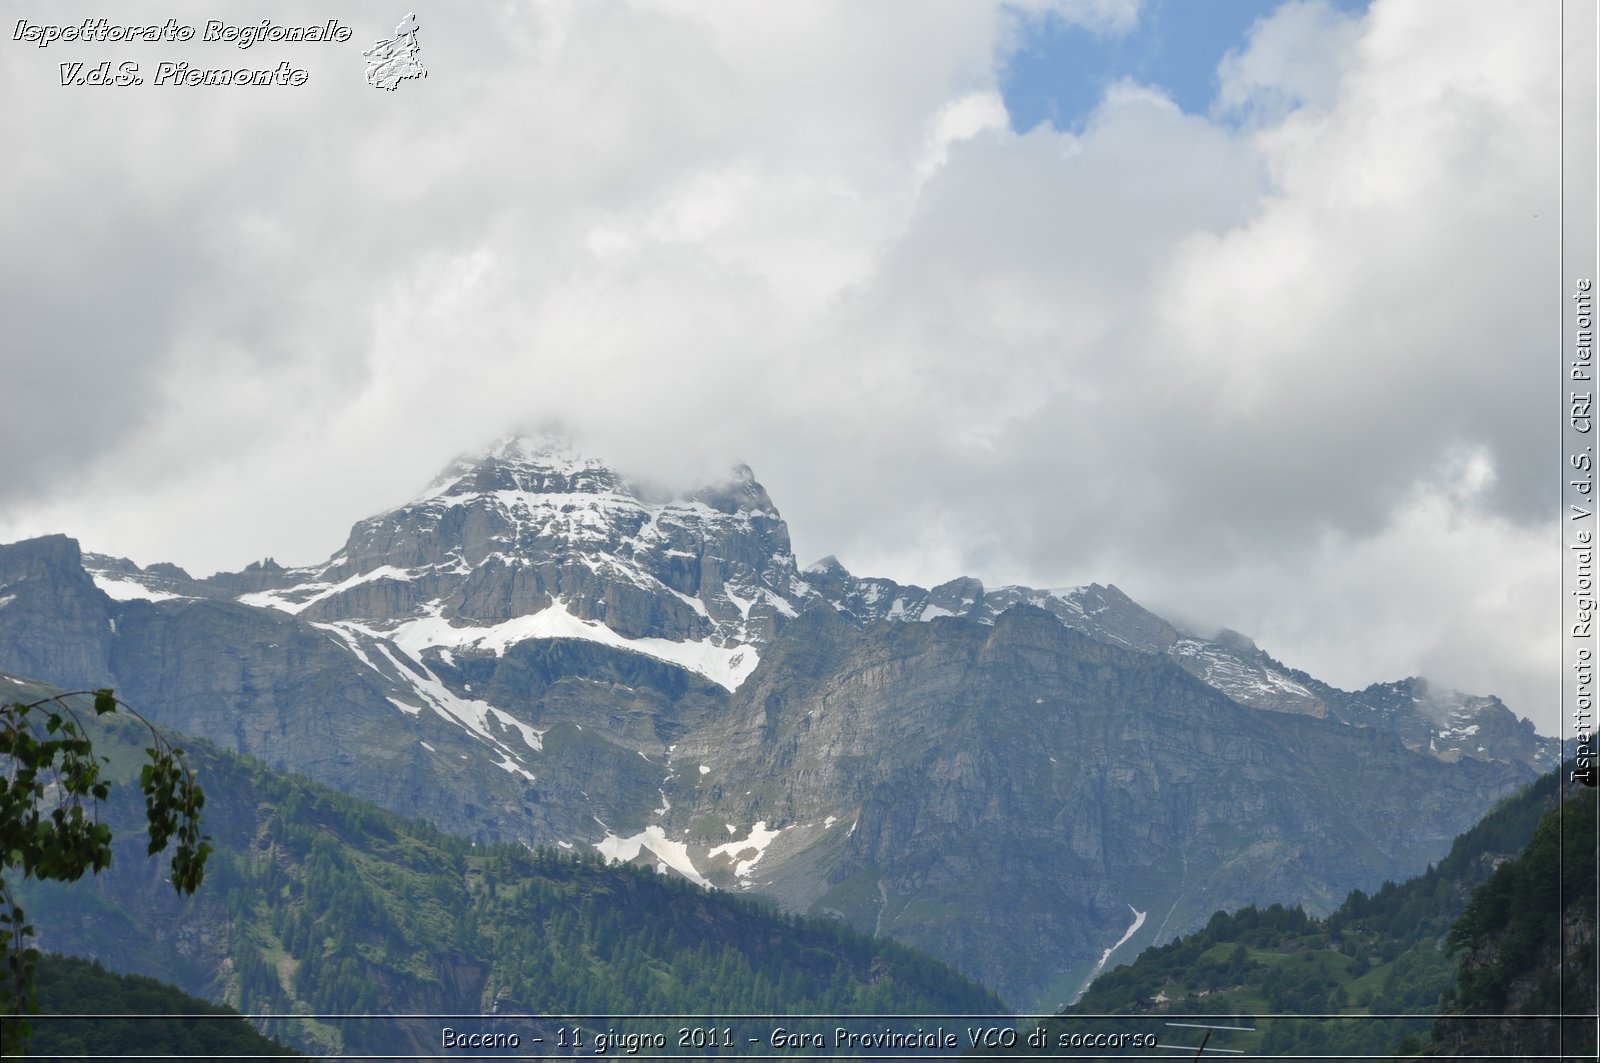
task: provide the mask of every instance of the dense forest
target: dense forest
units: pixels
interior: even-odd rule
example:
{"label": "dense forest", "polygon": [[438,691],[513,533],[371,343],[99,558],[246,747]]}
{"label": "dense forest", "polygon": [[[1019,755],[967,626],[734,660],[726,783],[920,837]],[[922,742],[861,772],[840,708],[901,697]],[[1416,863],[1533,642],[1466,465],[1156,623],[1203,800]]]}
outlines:
{"label": "dense forest", "polygon": [[[1498,1054],[1531,1056],[1559,1054],[1567,1058],[1596,1056],[1596,903],[1597,831],[1600,821],[1593,789],[1544,817],[1523,855],[1498,867],[1476,893],[1449,935],[1450,949],[1461,958],[1455,986],[1444,993],[1444,1016],[1435,1024],[1430,1054],[1453,1056]],[[1569,1015],[1591,1012],[1588,1018],[1570,1018],[1562,1023],[1533,1016]],[[1517,1016],[1498,1020],[1472,1018],[1487,1015]]]}
{"label": "dense forest", "polygon": [[136,1048],[140,1058],[160,1059],[164,1056],[196,1058],[224,1058],[232,1056],[300,1056],[259,1033],[231,1008],[203,1001],[150,977],[112,973],[94,961],[51,954],[41,956],[36,973],[40,1014],[31,1020],[33,1031],[30,1058],[43,1061],[86,1056],[109,1058]]}

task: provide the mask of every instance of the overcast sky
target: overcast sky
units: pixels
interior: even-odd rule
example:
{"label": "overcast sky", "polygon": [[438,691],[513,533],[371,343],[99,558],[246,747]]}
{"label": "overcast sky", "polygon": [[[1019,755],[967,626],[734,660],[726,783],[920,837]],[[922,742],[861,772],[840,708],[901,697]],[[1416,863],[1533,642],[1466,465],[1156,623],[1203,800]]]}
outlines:
{"label": "overcast sky", "polygon": [[[1498,693],[1547,733],[1557,731],[1559,412],[1551,346],[1558,336],[1558,7],[1491,0],[1241,3],[1206,32],[1177,0],[1035,2],[576,0],[418,7],[425,78],[383,92],[365,84],[362,54],[406,12],[387,3],[0,3],[0,141],[12,149],[0,171],[0,541],[66,531],[90,549],[212,573],[270,555],[289,565],[325,560],[357,519],[404,502],[453,457],[518,426],[562,422],[582,446],[635,474],[685,484],[748,461],[786,517],[802,564],[833,553],[854,571],[931,585],[959,575],[1044,586],[1110,581],[1166,616],[1244,631],[1277,657],[1348,688],[1419,673],[1476,693]],[[205,20],[226,12],[232,20],[343,21],[355,34],[347,44],[32,44],[11,40],[16,22]],[[304,87],[61,87],[60,62],[219,65],[308,69]]]}

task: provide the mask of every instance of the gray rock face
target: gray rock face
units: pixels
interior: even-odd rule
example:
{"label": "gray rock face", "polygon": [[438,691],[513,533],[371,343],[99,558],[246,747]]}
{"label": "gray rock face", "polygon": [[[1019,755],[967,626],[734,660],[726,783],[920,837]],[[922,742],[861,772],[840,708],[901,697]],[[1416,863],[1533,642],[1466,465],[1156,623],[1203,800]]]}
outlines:
{"label": "gray rock face", "polygon": [[805,570],[804,580],[846,618],[860,622],[881,619],[912,621],[959,615],[987,625],[1013,606],[1028,605],[1050,612],[1060,623],[1099,642],[1149,654],[1163,655],[1210,687],[1248,708],[1334,719],[1355,727],[1376,727],[1400,737],[1407,747],[1449,763],[1464,758],[1523,764],[1540,773],[1554,769],[1559,760],[1554,743],[1537,735],[1529,721],[1516,717],[1499,699],[1434,688],[1416,677],[1355,692],[1343,691],[1276,660],[1241,633],[1225,630],[1209,639],[1186,633],[1135,603],[1115,586],[1094,584],[1052,592],[1013,586],[987,592],[976,579],[954,580],[931,591],[886,580],[854,577],[832,556]]}
{"label": "gray rock face", "polygon": [[1349,890],[1417,872],[1498,797],[1530,777],[1554,752],[1496,700],[1434,690],[1418,679],[1346,693],[1278,662],[1234,632],[1206,639],[1179,630],[1109,585],[1045,591],[958,579],[929,590],[851,574],[833,558],[799,572],[782,518],[748,469],[682,497],[653,497],[599,463],[558,446],[513,439],[452,467],[416,500],[355,525],[344,548],[324,565],[288,570],[270,561],[198,581],[178,568],[83,554],[63,536],[0,547],[0,669],[70,687],[110,686],[153,719],[471,837],[591,848],[731,889],[750,890],[929,948],[1027,1007],[1052,1007],[1071,997],[1137,918],[1138,928],[1111,961],[1202,924],[1216,908],[1279,900],[1327,911]]}
{"label": "gray rock face", "polygon": [[915,626],[878,623],[864,632],[809,614],[790,628],[786,645],[736,694],[726,716],[680,744],[674,762],[710,764],[689,792],[673,791],[675,822],[693,826],[688,839],[709,848],[726,839],[721,824],[763,822],[781,832],[745,880],[788,897],[785,880],[809,882],[807,910],[832,913],[952,958],[1014,1002],[1052,1006],[1070,998],[1139,911],[1145,918],[1126,955],[1204,920],[1215,909],[1293,897],[1326,912],[1359,884],[1407,875],[1411,852],[1440,852],[1459,829],[1462,805],[1478,805],[1473,793],[1504,786],[1505,772],[1484,761],[1457,768],[1411,753],[1394,736],[1303,716],[1253,711],[1205,686],[1166,658],[1116,648],[1077,634],[1040,609],[1017,605],[989,627],[947,619]]}
{"label": "gray rock face", "polygon": [[1376,684],[1354,694],[1336,690],[1307,677],[1310,685],[1321,688],[1335,718],[1356,726],[1373,726],[1394,732],[1407,747],[1449,762],[1465,759],[1497,759],[1524,762],[1541,771],[1554,770],[1559,759],[1554,752],[1554,743],[1537,735],[1528,721],[1515,716],[1497,696],[1479,697],[1435,686],[1422,677],[1409,677],[1394,683]]}
{"label": "gray rock face", "polygon": [[0,547],[0,643],[5,646],[4,669],[69,689],[98,689],[111,683],[110,651],[115,634],[111,600],[98,587],[83,568],[79,544],[65,536],[55,535]]}

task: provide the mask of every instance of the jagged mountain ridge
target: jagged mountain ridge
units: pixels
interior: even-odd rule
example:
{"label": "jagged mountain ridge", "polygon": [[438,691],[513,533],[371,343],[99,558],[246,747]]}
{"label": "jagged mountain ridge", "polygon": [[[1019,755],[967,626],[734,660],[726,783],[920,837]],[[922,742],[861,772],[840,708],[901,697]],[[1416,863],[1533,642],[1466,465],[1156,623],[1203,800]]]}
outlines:
{"label": "jagged mountain ridge", "polygon": [[[1237,634],[1202,640],[1144,610],[1111,585],[1047,591],[955,580],[931,590],[853,576],[834,560],[799,570],[779,512],[748,470],[683,497],[651,497],[591,458],[513,438],[478,458],[458,462],[416,500],[356,525],[345,547],[324,564],[289,570],[268,562],[198,581],[179,569],[83,554],[63,536],[0,548],[0,667],[69,686],[111,686],[164,723],[473,837],[591,848],[705,883],[769,893],[795,909],[826,913],[927,946],[1021,1003],[1055,1004],[1125,930],[1131,901],[1152,914],[1134,948],[1231,904],[1297,899],[1322,909],[1351,888],[1415,872],[1494,798],[1530,776],[1543,753],[1531,727],[1493,699],[1459,704],[1473,719],[1437,727],[1418,681],[1348,694],[1281,665]],[[1318,770],[1311,749],[1349,777],[1398,780],[1354,803],[1305,781]],[[1054,942],[1019,970],[1010,938]],[[1403,823],[1372,827],[1400,807]],[[1207,771],[1184,763],[1190,745]]]}
{"label": "jagged mountain ridge", "polygon": [[1209,639],[1185,632],[1138,605],[1112,584],[1048,590],[1012,585],[988,591],[976,578],[961,577],[931,589],[854,575],[831,556],[801,571],[792,553],[786,523],[748,466],[737,466],[728,480],[674,498],[651,499],[597,459],[580,454],[563,441],[510,436],[477,457],[456,459],[417,499],[357,524],[342,550],[322,565],[293,570],[262,563],[244,571],[195,581],[170,563],[140,568],[125,560],[89,554],[85,565],[113,597],[226,596],[343,627],[344,638],[387,637],[411,651],[498,648],[526,638],[583,638],[658,657],[735,689],[758,663],[760,647],[810,602],[824,601],[850,621],[925,621],[951,615],[989,624],[1015,604],[1035,605],[1092,638],[1138,651],[1168,655],[1187,671],[1243,705],[1395,728],[1410,746],[1447,760],[1465,756],[1521,760],[1538,771],[1552,767],[1555,753],[1497,699],[1433,688],[1420,676],[1345,692],[1277,661],[1239,633],[1225,630]]}

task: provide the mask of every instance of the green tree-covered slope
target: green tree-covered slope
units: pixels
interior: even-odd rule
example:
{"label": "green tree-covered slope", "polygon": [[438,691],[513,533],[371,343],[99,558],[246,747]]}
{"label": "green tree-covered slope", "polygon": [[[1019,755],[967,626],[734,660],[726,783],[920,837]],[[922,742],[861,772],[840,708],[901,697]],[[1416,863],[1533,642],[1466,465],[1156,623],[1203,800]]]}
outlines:
{"label": "green tree-covered slope", "polygon": [[34,1034],[29,1058],[42,1061],[90,1055],[110,1060],[125,1052],[136,1051],[140,1058],[158,1057],[221,1058],[232,1056],[295,1056],[299,1054],[260,1034],[231,1008],[204,1001],[153,978],[112,973],[95,961],[52,954],[40,958],[38,969],[39,1015],[33,1017]]}
{"label": "green tree-covered slope", "polygon": [[[1456,985],[1444,995],[1445,1013],[1436,1024],[1428,1054],[1450,1056],[1551,1056],[1594,1059],[1596,1054],[1596,931],[1597,804],[1595,790],[1579,790],[1579,796],[1546,815],[1521,857],[1501,865],[1477,891],[1448,936],[1452,950],[1460,959]],[[1563,1023],[1536,1017],[1550,1015],[1572,1016]],[[1486,1015],[1515,1016],[1499,1019],[1472,1018]]]}

